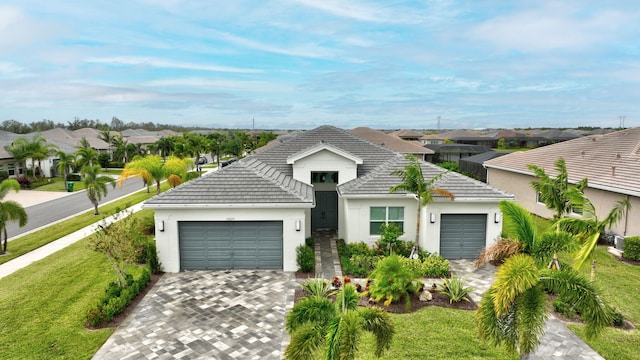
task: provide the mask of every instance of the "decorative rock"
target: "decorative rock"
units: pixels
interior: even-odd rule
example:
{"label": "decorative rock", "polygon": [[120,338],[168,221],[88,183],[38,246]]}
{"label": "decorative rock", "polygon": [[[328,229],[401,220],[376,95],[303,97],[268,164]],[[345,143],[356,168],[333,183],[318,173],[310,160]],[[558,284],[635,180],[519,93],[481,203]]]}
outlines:
{"label": "decorative rock", "polygon": [[433,297],[430,291],[425,290],[421,292],[419,296],[419,301],[424,302],[432,301]]}

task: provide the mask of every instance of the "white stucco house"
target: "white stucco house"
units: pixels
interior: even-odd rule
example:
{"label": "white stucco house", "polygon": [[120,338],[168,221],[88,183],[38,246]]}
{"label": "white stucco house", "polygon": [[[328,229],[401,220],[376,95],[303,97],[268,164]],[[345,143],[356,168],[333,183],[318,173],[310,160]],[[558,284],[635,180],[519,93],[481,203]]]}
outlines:
{"label": "white stucco house", "polygon": [[[413,194],[388,192],[400,179],[390,173],[409,164],[404,156],[332,126],[322,126],[315,129],[301,133],[265,150],[150,199],[143,205],[155,211],[157,250],[165,271],[172,272],[194,269],[271,269],[296,270],[296,248],[317,229],[335,229],[338,236],[348,242],[364,241],[371,244],[379,238],[379,224],[394,222],[406,232],[401,239],[414,240],[415,234],[417,203]],[[500,236],[502,225],[498,202],[513,199],[511,195],[456,173],[447,173],[434,184],[455,194],[455,200],[437,197],[421,211],[420,247],[452,259],[474,258],[483,247],[494,242]],[[422,161],[424,177],[430,179],[446,170]]]}

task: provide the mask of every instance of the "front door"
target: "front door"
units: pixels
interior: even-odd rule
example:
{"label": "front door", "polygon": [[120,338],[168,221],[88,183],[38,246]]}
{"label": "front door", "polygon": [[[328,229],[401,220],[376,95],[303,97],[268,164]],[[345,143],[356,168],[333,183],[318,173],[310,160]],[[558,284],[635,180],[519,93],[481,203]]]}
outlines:
{"label": "front door", "polygon": [[315,191],[316,203],[316,207],[311,209],[312,229],[337,229],[338,225],[338,208],[337,191]]}

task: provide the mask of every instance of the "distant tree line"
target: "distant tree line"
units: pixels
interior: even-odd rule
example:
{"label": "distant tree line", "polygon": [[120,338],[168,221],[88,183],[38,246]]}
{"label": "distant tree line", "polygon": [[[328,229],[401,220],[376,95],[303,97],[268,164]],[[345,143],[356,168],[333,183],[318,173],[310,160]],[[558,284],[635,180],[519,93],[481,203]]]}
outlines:
{"label": "distant tree line", "polygon": [[195,130],[204,128],[192,127],[187,127],[171,124],[159,124],[151,122],[125,122],[114,116],[110,123],[103,122],[98,119],[81,119],[77,117],[72,120],[65,123],[44,119],[40,121],[35,121],[28,124],[15,120],[5,120],[0,123],[0,130],[2,130],[18,134],[24,134],[49,130],[55,128],[64,128],[70,130],[75,130],[85,128],[103,129],[107,127],[112,130],[119,131],[127,129],[144,129],[150,131],[156,131],[168,129],[179,132],[183,132]]}

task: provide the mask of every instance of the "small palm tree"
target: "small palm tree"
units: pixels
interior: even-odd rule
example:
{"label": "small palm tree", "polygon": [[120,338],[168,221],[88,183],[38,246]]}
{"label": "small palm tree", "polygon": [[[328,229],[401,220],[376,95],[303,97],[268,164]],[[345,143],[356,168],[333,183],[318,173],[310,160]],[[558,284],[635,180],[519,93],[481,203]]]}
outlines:
{"label": "small palm tree", "polygon": [[92,166],[85,166],[81,169],[81,173],[85,180],[83,180],[87,193],[88,198],[94,207],[94,215],[99,215],[98,206],[102,197],[107,195],[107,184],[110,183],[115,187],[115,181],[110,176],[100,175],[100,165],[94,165]]}
{"label": "small palm tree", "polygon": [[441,173],[426,182],[423,173],[420,161],[412,155],[407,155],[406,158],[410,163],[403,169],[397,169],[391,173],[400,177],[401,182],[390,189],[389,192],[392,193],[399,191],[406,191],[414,194],[417,199],[417,214],[415,240],[415,248],[419,248],[420,220],[421,208],[425,206],[432,201],[434,195],[449,197],[453,201],[454,195],[450,192],[444,189],[440,189],[433,186],[446,172]]}
{"label": "small palm tree", "polygon": [[[567,193],[569,189],[568,174],[565,161],[561,156],[555,163],[556,170],[559,174],[554,177],[547,175],[544,169],[529,163],[528,168],[533,171],[538,180],[530,183],[531,187],[539,194],[539,200],[545,204],[547,208],[555,211],[554,215],[554,219],[560,219],[563,214],[567,213],[571,210]],[[587,186],[587,179],[585,178],[578,182],[574,187],[581,191]]]}
{"label": "small palm tree", "polygon": [[26,225],[28,218],[28,216],[24,208],[17,202],[9,200],[3,201],[4,197],[8,194],[11,189],[17,192],[20,190],[20,185],[15,179],[6,179],[0,183],[0,230],[2,231],[3,241],[0,247],[0,254],[4,254],[7,250],[8,236],[6,228],[7,222],[12,221],[17,221],[20,227]]}
{"label": "small palm tree", "polygon": [[76,158],[75,154],[68,154],[63,151],[59,150],[56,154],[59,160],[57,165],[59,173],[63,176],[64,188],[67,189],[67,176],[71,167],[72,169],[76,162]]}
{"label": "small palm tree", "polygon": [[363,330],[373,333],[376,341],[376,355],[380,356],[390,345],[394,331],[389,314],[378,308],[358,308],[358,295],[353,285],[347,284],[336,295],[335,303],[325,296],[309,296],[296,303],[286,318],[286,329],[291,335],[291,341],[285,352],[285,359],[297,360],[315,359],[318,352],[324,347],[324,358],[329,360],[340,359],[355,359],[361,334]]}
{"label": "small palm tree", "polygon": [[88,140],[84,137],[81,138],[80,145],[76,147],[77,149],[76,153],[77,165],[78,167],[82,168],[85,166],[93,166],[98,160],[98,152],[92,148]]}
{"label": "small palm tree", "polygon": [[611,308],[606,304],[592,284],[583,276],[570,267],[564,267],[560,270],[542,269],[538,268],[534,258],[526,254],[518,254],[508,258],[498,270],[493,284],[484,294],[477,311],[475,320],[481,338],[497,346],[502,345],[512,352],[519,352],[522,357],[534,351],[539,344],[547,314],[548,291],[555,294],[579,310],[586,325],[586,336],[591,338],[599,334],[612,320]]}
{"label": "small palm tree", "polygon": [[580,189],[572,188],[567,193],[571,206],[579,210],[582,214],[582,218],[560,218],[555,224],[558,228],[574,234],[580,241],[580,247],[575,256],[575,267],[578,269],[582,267],[587,260],[591,259],[591,281],[595,281],[596,269],[596,263],[595,250],[601,233],[616,224],[631,207],[630,202],[626,199],[618,201],[603,220],[597,218],[595,207]]}

